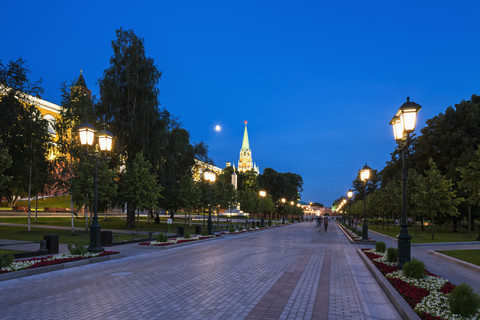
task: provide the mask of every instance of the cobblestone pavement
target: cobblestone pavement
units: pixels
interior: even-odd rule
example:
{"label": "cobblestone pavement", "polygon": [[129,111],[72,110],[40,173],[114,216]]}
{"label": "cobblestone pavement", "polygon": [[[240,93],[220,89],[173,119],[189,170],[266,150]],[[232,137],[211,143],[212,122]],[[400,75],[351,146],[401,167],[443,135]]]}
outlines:
{"label": "cobblestone pavement", "polygon": [[219,239],[169,249],[151,248],[125,258],[0,282],[0,307],[2,319],[217,319],[401,319],[398,314],[358,256],[355,245],[350,244],[335,224],[331,223],[328,232],[316,229],[313,223],[302,223],[280,228],[223,237]]}

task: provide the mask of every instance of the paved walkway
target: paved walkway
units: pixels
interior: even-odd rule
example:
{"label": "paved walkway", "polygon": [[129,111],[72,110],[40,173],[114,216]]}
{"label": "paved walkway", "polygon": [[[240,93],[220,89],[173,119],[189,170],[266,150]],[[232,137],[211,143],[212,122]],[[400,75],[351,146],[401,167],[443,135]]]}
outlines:
{"label": "paved walkway", "polygon": [[119,248],[122,252],[128,251],[125,258],[0,282],[2,319],[236,319],[401,319],[356,252],[357,246],[350,244],[335,224],[330,225],[328,232],[316,230],[313,223],[303,223],[280,228],[223,237],[215,240],[195,243],[187,246],[165,249],[144,247],[136,245],[123,246]]}

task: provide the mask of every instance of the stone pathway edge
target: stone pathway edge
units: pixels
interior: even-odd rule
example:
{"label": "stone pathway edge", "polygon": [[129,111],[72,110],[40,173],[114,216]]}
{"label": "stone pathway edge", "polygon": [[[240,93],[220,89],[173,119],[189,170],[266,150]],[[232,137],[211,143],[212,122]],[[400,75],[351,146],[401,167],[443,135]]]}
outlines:
{"label": "stone pathway edge", "polygon": [[402,317],[402,319],[415,320],[420,320],[420,318],[408,304],[398,292],[388,281],[383,275],[360,249],[357,249],[357,252],[373,276],[377,281],[388,297],[399,313]]}

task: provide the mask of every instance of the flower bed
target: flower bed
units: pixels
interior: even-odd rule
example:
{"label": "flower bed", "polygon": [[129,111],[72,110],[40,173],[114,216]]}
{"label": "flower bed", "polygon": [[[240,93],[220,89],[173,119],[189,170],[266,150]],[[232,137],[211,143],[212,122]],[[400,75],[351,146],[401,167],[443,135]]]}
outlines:
{"label": "flower bed", "polygon": [[86,259],[111,255],[120,253],[117,251],[104,251],[100,253],[86,253],[82,255],[75,255],[68,253],[49,256],[45,257],[35,258],[20,260],[14,260],[9,267],[5,267],[0,269],[0,273],[6,273],[23,270],[59,264]]}
{"label": "flower bed", "polygon": [[362,240],[362,237],[358,235],[352,231],[347,227],[340,223],[338,224],[347,235],[355,242],[370,242],[374,243],[377,242],[369,237],[368,236],[368,240]]}
{"label": "flower bed", "polygon": [[193,236],[189,238],[178,237],[173,239],[169,239],[168,241],[164,242],[155,241],[143,242],[139,243],[139,245],[163,246],[166,246],[176,244],[189,242],[211,238],[219,237],[222,235],[220,234],[215,234],[217,235],[197,236]]}
{"label": "flower bed", "polygon": [[447,301],[448,296],[456,286],[445,279],[426,270],[426,277],[421,279],[408,278],[403,275],[401,269],[393,264],[386,261],[386,254],[369,249],[361,249],[365,254],[388,280],[418,315],[421,319],[442,320],[478,319],[479,315],[469,318],[465,318],[451,312]]}

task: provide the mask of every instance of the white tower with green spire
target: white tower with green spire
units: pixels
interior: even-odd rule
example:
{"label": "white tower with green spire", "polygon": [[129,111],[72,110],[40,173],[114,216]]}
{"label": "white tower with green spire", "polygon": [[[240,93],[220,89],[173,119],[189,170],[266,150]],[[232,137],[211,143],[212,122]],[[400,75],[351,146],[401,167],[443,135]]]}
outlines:
{"label": "white tower with green spire", "polygon": [[245,172],[253,169],[258,175],[259,171],[259,170],[257,166],[253,163],[251,150],[249,146],[249,142],[247,128],[247,121],[244,121],[245,125],[244,135],[243,138],[242,147],[240,151],[240,158],[238,164],[238,171],[241,172]]}

